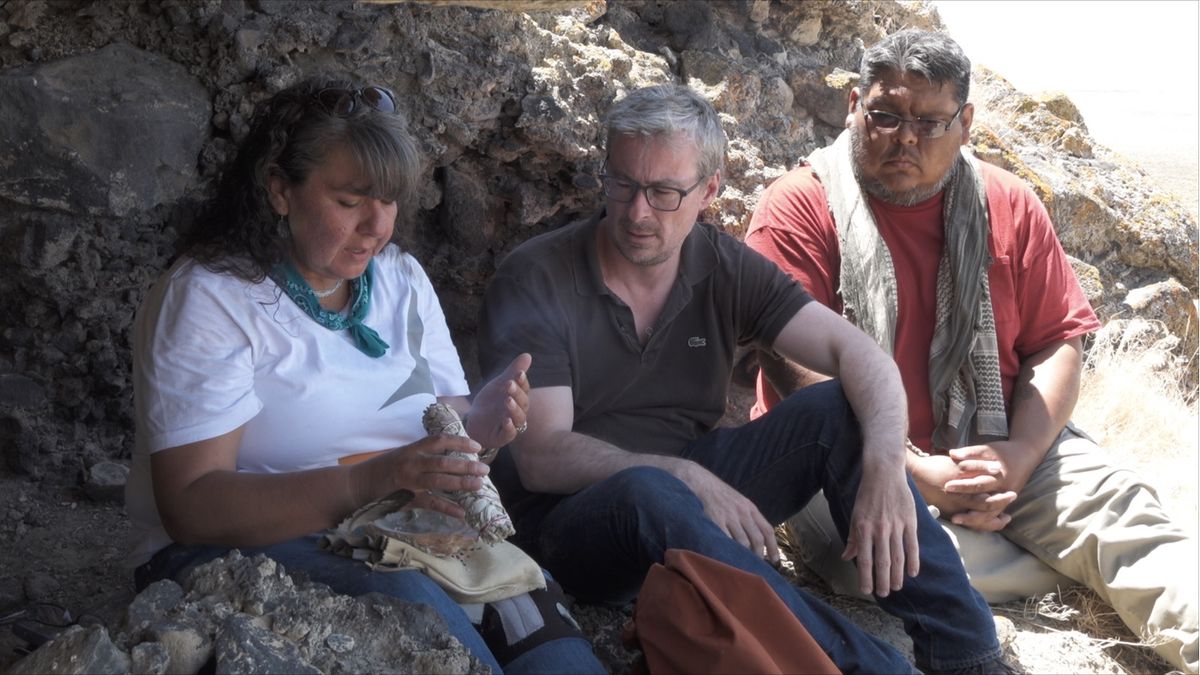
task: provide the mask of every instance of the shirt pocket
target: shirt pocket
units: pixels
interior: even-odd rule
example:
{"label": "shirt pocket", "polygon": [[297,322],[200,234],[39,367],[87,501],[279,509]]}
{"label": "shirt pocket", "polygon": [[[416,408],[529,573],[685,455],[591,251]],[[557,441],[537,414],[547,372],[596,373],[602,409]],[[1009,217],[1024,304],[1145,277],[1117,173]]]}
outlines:
{"label": "shirt pocket", "polygon": [[1016,270],[1009,256],[1001,255],[994,258],[988,272],[989,290],[993,306],[995,323],[1000,344],[1013,344],[1020,328],[1020,319],[1017,300]]}

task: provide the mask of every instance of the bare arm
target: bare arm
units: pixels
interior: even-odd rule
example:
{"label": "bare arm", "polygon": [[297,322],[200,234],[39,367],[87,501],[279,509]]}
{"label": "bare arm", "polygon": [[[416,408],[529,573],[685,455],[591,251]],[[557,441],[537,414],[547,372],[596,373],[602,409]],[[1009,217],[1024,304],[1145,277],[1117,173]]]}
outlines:
{"label": "bare arm", "polygon": [[1023,362],[1012,397],[1010,419],[1010,436],[1008,440],[950,450],[949,457],[937,456],[910,459],[910,468],[926,500],[938,506],[952,522],[973,529],[994,531],[1003,529],[1012,518],[1003,511],[1019,494],[1068,420],[1078,396],[1082,363],[1082,339],[1078,337],[1055,343],[1032,355]]}
{"label": "bare arm", "polygon": [[1020,451],[1011,458],[1012,470],[1007,488],[1019,491],[1042,460],[1069,420],[1079,397],[1083,359],[1082,336],[1053,344],[1034,354],[1023,362],[1014,388],[1009,442],[1020,446]]}
{"label": "bare arm", "polygon": [[898,370],[892,358],[881,350],[874,341],[837,314],[817,302],[809,302],[788,322],[772,346],[776,352],[812,370],[839,378],[846,396],[861,425],[863,438],[863,475],[857,497],[844,559],[857,558],[861,590],[883,596],[902,587],[904,574],[915,576],[919,571],[919,553],[917,541],[915,503],[908,487],[905,466],[907,423],[906,399]]}
{"label": "bare arm", "polygon": [[[922,455],[907,453],[906,466],[926,502],[937,507],[943,515],[957,523],[981,530],[1000,530],[1011,520],[1003,511],[1017,496],[1015,492],[1002,489],[992,492],[983,491],[947,493],[946,485],[958,479],[979,476],[979,472],[965,473],[956,462],[945,454]],[[782,398],[805,386],[829,379],[826,375],[808,369],[775,354],[759,350],[759,362],[766,380]]]}
{"label": "bare arm", "polygon": [[775,391],[781,399],[804,387],[830,379],[829,376],[810,370],[772,352],[759,349],[758,358],[761,370],[767,382]]}
{"label": "bare arm", "polygon": [[531,389],[527,432],[519,436],[510,447],[524,487],[535,492],[569,494],[601,481],[626,468],[648,466],[663,469],[685,483],[700,499],[705,506],[705,513],[730,536],[757,553],[777,562],[779,554],[772,527],[753,503],[699,464],[682,458],[631,452],[595,438],[573,432],[574,415],[573,396],[570,387],[558,386]]}
{"label": "bare arm", "polygon": [[1082,367],[1082,337],[1077,337],[1054,343],[1024,360],[1012,394],[1009,439],[989,444],[952,449],[949,454],[957,461],[962,472],[974,476],[949,482],[946,491],[973,494],[977,492],[1004,490],[1020,492],[1068,421],[1078,398]]}
{"label": "bare arm", "polygon": [[513,456],[524,487],[530,491],[559,494],[573,493],[602,480],[625,468],[649,465],[647,460],[664,458],[645,458],[602,441],[572,431],[573,419],[573,404],[571,388],[563,386],[533,388],[530,392],[530,407],[527,431],[512,444]]}
{"label": "bare arm", "polygon": [[[904,464],[907,417],[906,399],[899,373],[894,361],[876,345],[874,341],[840,316],[819,303],[809,302],[789,321],[775,341],[774,350],[810,371],[839,378],[848,400],[860,421],[864,438],[864,469],[868,471],[902,469]],[[808,378],[819,381],[811,373]]]}
{"label": "bare arm", "polygon": [[423,490],[478,490],[489,468],[483,463],[442,455],[447,450],[474,453],[480,449],[477,443],[461,437],[429,437],[357,464],[275,474],[236,472],[236,459],[244,426],[221,436],[156,452],[150,457],[156,503],[168,534],[179,543],[230,546],[260,546],[280,542],[333,526],[358,507],[400,489]]}

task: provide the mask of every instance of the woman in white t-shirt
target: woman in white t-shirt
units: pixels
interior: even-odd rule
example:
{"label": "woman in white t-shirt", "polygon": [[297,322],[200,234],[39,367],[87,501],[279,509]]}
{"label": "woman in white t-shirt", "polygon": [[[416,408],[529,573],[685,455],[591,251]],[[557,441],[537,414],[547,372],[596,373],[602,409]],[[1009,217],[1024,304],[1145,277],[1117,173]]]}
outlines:
{"label": "woman in white t-shirt", "polygon": [[[419,156],[390,90],[311,78],[262,103],[216,194],[180,241],[180,257],[146,297],[138,313],[134,338],[134,373],[137,428],[134,467],[127,489],[127,505],[140,537],[131,557],[139,588],[161,578],[179,578],[186,570],[239,547],[245,554],[264,553],[288,568],[352,596],[373,591],[432,606],[446,619],[451,633],[495,672],[501,667],[461,608],[434,582],[418,571],[374,573],[360,562],[318,549],[316,537],[361,506],[405,488],[417,494],[420,505],[462,518],[461,507],[429,491],[478,491],[489,468],[485,462],[446,456],[448,451],[472,454],[509,443],[525,426],[530,358],[523,354],[468,402],[468,385],[434,290],[419,264],[392,242],[398,205],[412,198],[421,172]],[[559,629],[526,643],[527,650],[503,664],[509,672],[604,671],[579,633]],[[467,415],[468,438],[425,436],[421,412],[439,400]]]}

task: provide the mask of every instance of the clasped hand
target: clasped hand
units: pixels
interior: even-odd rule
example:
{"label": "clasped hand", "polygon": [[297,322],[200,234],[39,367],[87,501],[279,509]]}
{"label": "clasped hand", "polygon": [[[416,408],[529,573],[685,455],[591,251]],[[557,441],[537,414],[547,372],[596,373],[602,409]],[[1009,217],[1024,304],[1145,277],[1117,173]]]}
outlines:
{"label": "clasped hand", "polygon": [[1003,511],[1015,500],[1024,481],[1015,476],[1010,455],[1019,452],[1012,442],[999,441],[990,444],[967,446],[951,450],[949,455],[933,455],[916,459],[911,466],[915,482],[926,501],[936,507],[955,524],[982,531],[1000,531],[1011,521],[1011,516]]}

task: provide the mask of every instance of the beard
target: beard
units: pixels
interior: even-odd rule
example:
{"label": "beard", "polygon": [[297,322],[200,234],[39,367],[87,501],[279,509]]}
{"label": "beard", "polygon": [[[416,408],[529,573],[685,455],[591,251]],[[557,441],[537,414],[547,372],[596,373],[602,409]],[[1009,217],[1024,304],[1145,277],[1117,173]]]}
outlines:
{"label": "beard", "polygon": [[[851,126],[850,131],[850,140],[852,152],[852,165],[856,180],[865,192],[887,203],[899,206],[911,206],[926,200],[941,192],[952,177],[955,169],[958,165],[957,160],[951,167],[933,186],[922,187],[918,186],[908,190],[894,191],[877,179],[865,176],[862,168],[867,162],[869,158],[860,130],[857,126]],[[898,155],[904,154],[903,148],[897,147],[893,154]]]}
{"label": "beard", "polygon": [[642,233],[651,233],[660,232],[654,224],[641,224],[627,219],[623,219],[615,224],[615,231],[608,233],[613,246],[620,255],[628,262],[636,266],[645,268],[654,267],[669,260],[673,252],[668,249],[648,249],[629,246],[622,234],[635,232]]}

